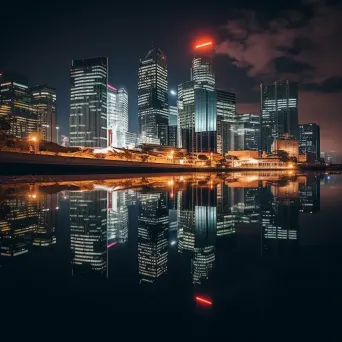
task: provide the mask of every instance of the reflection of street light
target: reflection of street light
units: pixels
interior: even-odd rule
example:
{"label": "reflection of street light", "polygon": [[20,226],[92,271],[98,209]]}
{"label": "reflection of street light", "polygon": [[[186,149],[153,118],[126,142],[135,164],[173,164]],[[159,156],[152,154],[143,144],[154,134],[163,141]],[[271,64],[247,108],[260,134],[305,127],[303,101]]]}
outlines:
{"label": "reflection of street light", "polygon": [[57,133],[56,131],[57,137],[56,141],[57,143],[58,145],[59,138],[58,140],[59,130],[60,127],[57,126],[56,129]]}

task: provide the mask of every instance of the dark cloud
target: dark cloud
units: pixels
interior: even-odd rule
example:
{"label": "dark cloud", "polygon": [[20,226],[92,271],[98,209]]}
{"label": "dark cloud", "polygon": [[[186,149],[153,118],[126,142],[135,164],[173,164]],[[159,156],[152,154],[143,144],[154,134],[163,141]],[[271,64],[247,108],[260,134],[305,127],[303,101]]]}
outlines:
{"label": "dark cloud", "polygon": [[303,85],[302,88],[305,91],[319,92],[328,93],[333,93],[342,91],[342,77],[331,77],[320,84],[310,83]]}
{"label": "dark cloud", "polygon": [[266,80],[270,79],[285,78],[295,79],[306,83],[321,84],[334,77],[342,77],[342,46],[341,42],[342,22],[342,8],[330,5],[327,1],[306,0],[300,5],[300,10],[283,12],[276,19],[265,19],[256,12],[242,12],[240,18],[229,20],[225,28],[228,38],[216,47],[217,54],[227,54],[237,67],[246,69],[249,76],[259,76]]}

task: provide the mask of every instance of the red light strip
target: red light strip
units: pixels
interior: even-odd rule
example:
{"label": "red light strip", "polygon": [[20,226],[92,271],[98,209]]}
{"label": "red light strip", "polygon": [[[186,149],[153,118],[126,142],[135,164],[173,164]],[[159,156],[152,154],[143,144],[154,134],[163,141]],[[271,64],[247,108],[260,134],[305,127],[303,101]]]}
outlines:
{"label": "red light strip", "polygon": [[114,87],[109,84],[107,84],[108,88],[112,89],[113,90],[117,91],[117,88]]}
{"label": "red light strip", "polygon": [[208,43],[204,43],[196,46],[196,48],[199,48],[207,46],[212,45],[212,42],[206,42]]}
{"label": "red light strip", "polygon": [[198,296],[195,297],[196,301],[206,304],[211,305],[212,305],[212,302],[208,300]]}
{"label": "red light strip", "polygon": [[117,242],[112,242],[114,243],[111,243],[106,247],[109,248],[117,244]]}

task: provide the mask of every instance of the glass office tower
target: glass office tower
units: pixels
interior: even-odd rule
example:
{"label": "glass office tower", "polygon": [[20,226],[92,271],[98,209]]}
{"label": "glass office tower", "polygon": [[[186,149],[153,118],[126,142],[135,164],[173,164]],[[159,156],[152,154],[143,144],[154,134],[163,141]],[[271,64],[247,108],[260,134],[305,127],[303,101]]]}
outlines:
{"label": "glass office tower", "polygon": [[39,117],[33,105],[30,91],[28,87],[28,81],[25,76],[13,73],[4,73],[0,75],[0,118],[3,118],[9,122],[11,126],[9,133],[10,134],[18,138],[24,138],[33,133],[37,133],[39,125]]}
{"label": "glass office tower", "polygon": [[108,84],[107,111],[108,142],[108,146],[119,147],[126,147],[126,134],[128,131],[128,95],[127,91],[123,88],[118,89]]}
{"label": "glass office tower", "polygon": [[70,102],[70,146],[95,147],[107,147],[107,91],[108,69],[108,62],[107,57],[97,57],[95,58],[77,60],[73,60],[70,72],[71,79]]}
{"label": "glass office tower", "polygon": [[31,94],[33,107],[39,118],[41,139],[45,140],[45,141],[57,143],[56,115],[56,89],[53,88],[46,85],[42,85],[34,87],[30,88]]}
{"label": "glass office tower", "polygon": [[138,111],[140,135],[140,141],[143,143],[154,143],[163,145],[167,145],[168,141],[167,132],[168,134],[168,119],[169,115],[168,92],[167,64],[166,57],[159,48],[153,48],[140,62],[138,77]]}
{"label": "glass office tower", "polygon": [[215,79],[212,67],[212,42],[208,42],[196,46],[192,63],[191,81],[179,85],[178,92],[178,108],[182,147],[187,149],[190,152],[216,152],[217,148],[216,134],[217,130],[217,117],[216,102]]}
{"label": "glass office tower", "polygon": [[314,123],[309,123],[307,124],[303,124],[299,125],[299,153],[308,155],[311,154],[314,160],[320,160],[320,126]]}
{"label": "glass office tower", "polygon": [[276,82],[272,85],[268,85],[260,84],[261,94],[261,152],[265,151],[265,152],[270,153],[272,144],[275,138],[281,137],[287,134],[290,138],[298,139],[298,83],[286,81],[281,82]]}

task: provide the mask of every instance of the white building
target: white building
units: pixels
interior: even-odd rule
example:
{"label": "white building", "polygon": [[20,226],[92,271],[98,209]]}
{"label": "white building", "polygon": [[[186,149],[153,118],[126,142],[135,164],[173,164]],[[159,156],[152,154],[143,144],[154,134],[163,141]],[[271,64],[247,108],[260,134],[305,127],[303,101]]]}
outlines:
{"label": "white building", "polygon": [[126,147],[126,134],[128,130],[128,95],[127,91],[123,88],[118,89],[108,84],[107,116],[108,116],[107,122],[108,134],[108,146],[119,147]]}

